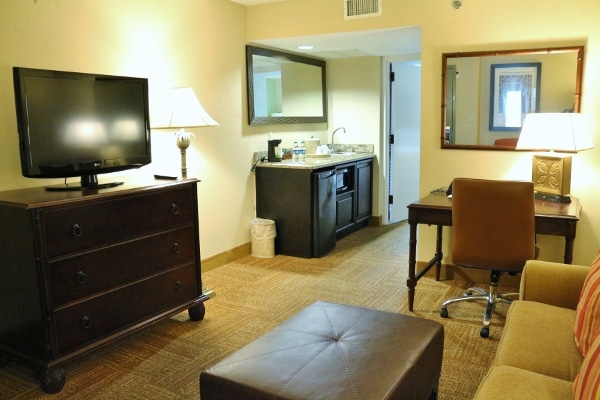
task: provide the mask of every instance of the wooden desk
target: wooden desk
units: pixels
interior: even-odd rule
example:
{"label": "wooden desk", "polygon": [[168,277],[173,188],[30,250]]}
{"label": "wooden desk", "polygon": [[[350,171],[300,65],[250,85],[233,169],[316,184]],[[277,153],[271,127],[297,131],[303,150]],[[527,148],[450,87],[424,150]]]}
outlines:
{"label": "wooden desk", "polygon": [[[452,200],[443,194],[431,194],[421,199],[408,205],[408,220],[410,227],[409,252],[409,272],[407,282],[409,298],[409,310],[413,312],[415,289],[417,282],[432,266],[436,265],[436,280],[440,279],[441,262],[443,257],[442,248],[442,236],[443,226],[452,226]],[[576,234],[576,228],[581,207],[578,198],[572,198],[572,202],[567,204],[563,203],[557,203],[535,200],[535,215],[536,233],[540,234],[560,236],[565,237],[564,263],[572,264],[574,241]],[[437,225],[436,254],[421,271],[416,272],[417,228],[418,224]]]}

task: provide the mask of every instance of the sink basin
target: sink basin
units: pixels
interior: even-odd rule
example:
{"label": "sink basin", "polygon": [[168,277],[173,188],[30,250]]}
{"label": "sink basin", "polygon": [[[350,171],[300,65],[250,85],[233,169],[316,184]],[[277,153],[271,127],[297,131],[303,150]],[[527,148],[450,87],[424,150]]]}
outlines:
{"label": "sink basin", "polygon": [[358,153],[355,152],[341,152],[335,151],[330,153],[332,154],[330,155],[353,155]]}

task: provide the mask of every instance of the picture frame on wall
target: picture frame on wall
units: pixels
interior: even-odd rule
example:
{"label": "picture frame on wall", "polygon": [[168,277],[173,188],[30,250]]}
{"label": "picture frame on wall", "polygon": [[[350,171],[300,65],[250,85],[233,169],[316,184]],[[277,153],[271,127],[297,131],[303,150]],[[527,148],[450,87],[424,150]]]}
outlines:
{"label": "picture frame on wall", "polygon": [[539,112],[540,108],[541,62],[529,63],[492,64],[490,78],[490,108],[489,131],[520,131],[525,117],[529,113]]}

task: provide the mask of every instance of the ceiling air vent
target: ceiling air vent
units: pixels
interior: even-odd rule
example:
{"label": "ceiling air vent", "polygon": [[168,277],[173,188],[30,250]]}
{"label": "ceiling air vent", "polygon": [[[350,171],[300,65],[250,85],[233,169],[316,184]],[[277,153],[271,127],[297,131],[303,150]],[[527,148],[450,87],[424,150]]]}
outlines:
{"label": "ceiling air vent", "polygon": [[344,6],[344,19],[351,19],[369,17],[381,16],[381,4],[382,0],[343,0]]}

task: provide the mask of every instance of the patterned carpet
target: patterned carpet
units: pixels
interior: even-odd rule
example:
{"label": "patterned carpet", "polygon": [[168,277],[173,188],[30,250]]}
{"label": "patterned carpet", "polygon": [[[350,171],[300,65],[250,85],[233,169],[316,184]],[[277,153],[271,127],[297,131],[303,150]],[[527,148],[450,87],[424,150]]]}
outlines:
{"label": "patterned carpet", "polygon": [[501,303],[493,319],[489,339],[479,338],[479,332],[483,308],[481,303],[465,303],[450,307],[450,319],[439,318],[439,306],[444,299],[457,296],[472,283],[460,279],[439,281],[425,276],[417,285],[414,312],[408,312],[406,283],[408,251],[408,227],[405,222],[393,225],[365,228],[339,241],[333,252],[320,259],[302,259],[284,256],[262,259],[246,256],[234,262],[207,272],[203,276],[204,283],[218,294],[206,303],[206,318],[200,322],[190,322],[186,312],[66,365],[66,385],[60,393],[52,396],[43,394],[31,368],[12,362],[0,369],[0,399],[181,399],[199,399],[198,376],[201,371],[269,330],[314,301],[323,300],[418,316],[443,323],[445,327],[445,348],[439,399],[471,399],[494,356],[507,307]]}

